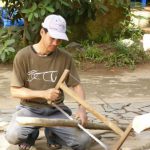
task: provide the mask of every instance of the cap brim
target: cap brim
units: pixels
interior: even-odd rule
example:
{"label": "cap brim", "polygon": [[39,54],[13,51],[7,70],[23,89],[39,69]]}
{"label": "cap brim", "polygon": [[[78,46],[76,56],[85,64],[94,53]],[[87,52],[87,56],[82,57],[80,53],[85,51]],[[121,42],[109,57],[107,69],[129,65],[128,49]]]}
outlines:
{"label": "cap brim", "polygon": [[52,30],[49,29],[48,31],[49,35],[53,38],[58,39],[69,41],[68,37],[67,37],[66,33],[59,32]]}

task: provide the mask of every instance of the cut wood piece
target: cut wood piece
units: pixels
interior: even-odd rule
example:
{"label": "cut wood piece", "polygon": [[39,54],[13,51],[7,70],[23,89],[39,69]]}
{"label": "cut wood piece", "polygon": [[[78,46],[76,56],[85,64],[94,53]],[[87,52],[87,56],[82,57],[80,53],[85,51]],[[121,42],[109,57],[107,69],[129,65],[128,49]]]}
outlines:
{"label": "cut wood piece", "polygon": [[[35,126],[48,127],[57,126],[72,127],[77,127],[77,124],[78,122],[74,120],[60,119],[51,119],[43,118],[27,117],[17,117],[16,119],[19,124],[25,126]],[[83,126],[88,129],[101,130],[113,130],[107,126],[103,124],[88,122],[87,125]],[[126,128],[122,126],[120,128],[124,130]]]}

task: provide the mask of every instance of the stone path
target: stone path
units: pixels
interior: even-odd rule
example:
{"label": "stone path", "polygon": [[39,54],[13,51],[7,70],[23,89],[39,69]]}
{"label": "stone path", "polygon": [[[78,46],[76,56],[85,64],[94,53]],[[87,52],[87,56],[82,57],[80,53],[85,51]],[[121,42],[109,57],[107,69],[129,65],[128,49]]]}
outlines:
{"label": "stone path", "polygon": [[[132,121],[135,116],[147,113],[150,113],[150,91],[149,93],[150,85],[150,68],[148,64],[143,68],[138,68],[134,71],[130,72],[119,72],[114,70],[108,71],[98,70],[100,71],[93,71],[80,72],[81,80],[85,89],[87,97],[86,100],[91,106],[91,107],[107,117],[118,125],[127,125]],[[4,137],[4,132],[12,116],[15,111],[15,107],[19,101],[11,98],[9,90],[9,86],[11,73],[11,66],[2,65],[0,68],[0,98],[1,102],[0,107],[0,150],[16,150],[16,146],[9,145]],[[125,142],[122,147],[123,150],[132,150],[137,149],[150,150],[150,131],[145,131],[139,134],[132,133]],[[108,145],[109,149],[115,144],[119,136],[110,131],[92,131],[95,134],[101,134],[102,138],[101,140]],[[41,130],[41,137],[36,144],[39,150],[47,150],[45,145],[46,145],[44,136]],[[74,114],[78,106],[73,99],[66,95],[66,104],[71,107]],[[95,122],[102,122],[95,118],[92,114],[88,113],[89,119]],[[99,145],[95,144],[92,148],[89,148],[89,150],[95,150],[102,149]]]}

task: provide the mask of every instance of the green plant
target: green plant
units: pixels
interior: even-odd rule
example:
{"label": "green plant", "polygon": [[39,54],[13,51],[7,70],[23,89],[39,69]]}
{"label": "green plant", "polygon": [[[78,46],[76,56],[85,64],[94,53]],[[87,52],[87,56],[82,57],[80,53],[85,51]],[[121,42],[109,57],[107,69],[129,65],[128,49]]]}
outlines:
{"label": "green plant", "polygon": [[107,9],[105,5],[104,7],[103,0],[55,0],[57,1],[51,0],[36,0],[38,1],[30,0],[26,1],[24,0],[20,1],[16,0],[1,0],[6,3],[6,6],[10,12],[15,10],[19,11],[18,12],[14,18],[16,19],[19,18],[24,18],[25,22],[24,33],[24,40],[27,44],[30,43],[36,42],[39,40],[39,36],[37,36],[41,25],[42,20],[49,14],[55,13],[56,14],[61,14],[67,21],[68,25],[84,22],[89,19],[95,19],[96,13],[97,11],[101,11],[101,13],[104,13]]}
{"label": "green plant", "polygon": [[130,1],[126,0],[108,0],[111,5],[118,7],[123,7],[128,4],[130,4]]}
{"label": "green plant", "polygon": [[150,57],[144,52],[142,47],[139,43],[139,42],[133,44],[127,47],[127,45],[125,45],[121,40],[113,43],[99,45],[96,43],[91,44],[93,45],[88,44],[86,40],[86,45],[84,45],[84,49],[83,51],[76,54],[75,57],[76,60],[81,62],[88,61],[95,63],[104,63],[106,67],[129,67],[130,69],[134,69],[137,64],[145,62],[150,60]]}
{"label": "green plant", "polygon": [[102,31],[104,32],[101,32],[97,39],[94,40],[97,42],[106,43],[111,42],[113,38],[112,39],[113,35],[112,36],[109,30],[109,32],[105,30]]}
{"label": "green plant", "polygon": [[20,35],[21,29],[19,28],[1,28],[0,31],[0,61],[4,63],[5,62],[12,60],[14,58],[16,51],[17,48],[22,47],[20,46],[21,44],[21,39]]}
{"label": "green plant", "polygon": [[9,60],[9,58],[10,60],[12,56],[15,51],[16,50],[12,47],[12,43],[13,45],[15,43],[15,39],[10,39],[8,33],[7,35],[5,30],[0,30],[0,60],[3,62],[5,62]]}
{"label": "green plant", "polygon": [[81,40],[80,43],[83,47],[89,47],[90,45],[94,45],[95,41],[87,39],[88,40]]}
{"label": "green plant", "polygon": [[75,57],[75,58],[81,60],[79,61],[87,60],[98,63],[98,62],[102,62],[104,58],[104,56],[103,51],[94,45],[93,46],[87,45],[89,46],[84,46],[84,51],[80,53],[77,53]]}
{"label": "green plant", "polygon": [[136,16],[131,12],[130,7],[129,5],[126,5],[122,8],[124,8],[125,19],[124,20],[120,22],[121,27],[121,31],[119,37],[119,39],[130,38],[135,41],[139,40],[142,36],[143,34],[142,29],[141,31],[140,27],[136,26],[134,22],[133,24],[132,17],[134,17],[138,18],[138,16]]}
{"label": "green plant", "polygon": [[111,67],[115,66],[116,67],[122,67],[129,66],[130,69],[134,69],[136,64],[141,63],[145,61],[146,61],[147,57],[147,56],[140,45],[138,44],[140,43],[135,43],[129,47],[126,46],[126,45],[119,41],[118,41],[114,43],[114,47],[116,50],[112,53],[111,53],[106,57],[105,58],[106,66]]}

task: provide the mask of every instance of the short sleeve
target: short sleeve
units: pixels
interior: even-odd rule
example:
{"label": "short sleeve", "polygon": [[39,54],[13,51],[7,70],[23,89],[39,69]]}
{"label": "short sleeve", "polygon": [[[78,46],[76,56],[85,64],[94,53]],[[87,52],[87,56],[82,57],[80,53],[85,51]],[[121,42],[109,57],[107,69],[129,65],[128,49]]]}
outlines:
{"label": "short sleeve", "polygon": [[67,69],[69,69],[70,72],[69,73],[66,83],[68,87],[72,87],[77,85],[80,84],[80,79],[76,69],[75,64],[72,58],[71,57],[69,65]]}
{"label": "short sleeve", "polygon": [[17,53],[14,59],[13,66],[13,68],[11,80],[11,86],[22,87],[25,85],[26,76],[25,65],[24,61],[23,56],[21,53]]}

